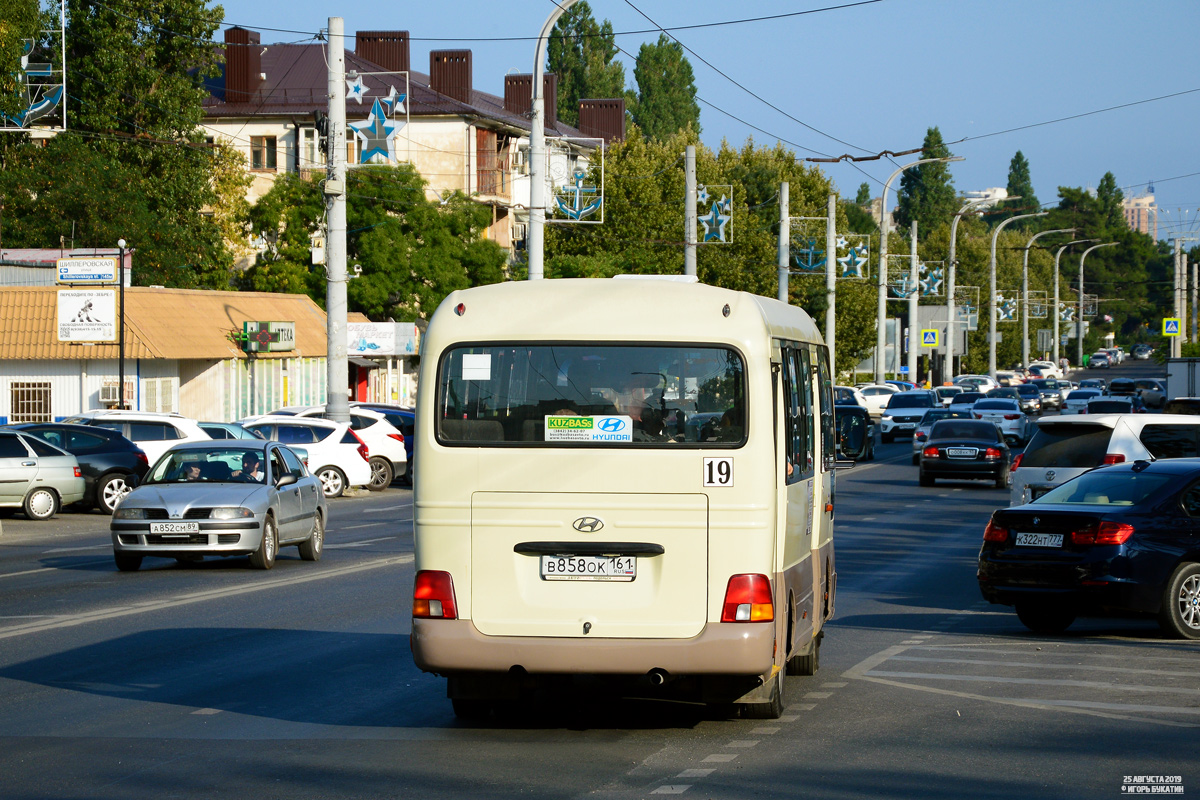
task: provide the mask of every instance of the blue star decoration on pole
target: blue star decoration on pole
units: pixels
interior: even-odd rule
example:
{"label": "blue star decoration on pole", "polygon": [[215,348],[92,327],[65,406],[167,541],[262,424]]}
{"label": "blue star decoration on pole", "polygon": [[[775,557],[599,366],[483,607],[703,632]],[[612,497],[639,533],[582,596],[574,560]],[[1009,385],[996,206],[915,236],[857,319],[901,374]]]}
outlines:
{"label": "blue star decoration on pole", "polygon": [[[865,247],[854,246],[849,248],[847,255],[837,257],[837,263],[842,267],[841,278],[860,278],[864,277],[863,269],[867,262],[867,252]],[[839,251],[845,249],[850,243],[843,237],[838,237],[837,246]]]}
{"label": "blue star decoration on pole", "polygon": [[[573,186],[565,187],[565,195],[571,201],[570,205],[564,202],[563,196],[556,196],[555,201],[557,208],[570,219],[577,221],[592,214],[602,206],[603,198],[595,196],[598,187],[583,185],[586,177],[584,170],[577,168],[573,172]],[[590,201],[585,203],[585,198],[590,198]]]}
{"label": "blue star decoration on pole", "polygon": [[[699,221],[704,227],[703,242],[713,241],[726,242],[725,226],[731,220],[731,201],[723,194],[720,200],[711,202],[709,214],[699,217]],[[709,194],[705,191],[704,198],[711,198]]]}
{"label": "blue star decoration on pole", "polygon": [[385,116],[380,100],[376,99],[373,104],[372,111],[365,121],[349,125],[362,143],[362,150],[359,163],[366,164],[380,158],[388,162],[394,160],[393,146],[398,127]]}
{"label": "blue star decoration on pole", "polygon": [[397,113],[406,114],[405,103],[407,95],[398,93],[395,86],[391,85],[389,88],[389,92],[388,96],[382,99],[382,102],[388,106],[389,111],[394,119]]}
{"label": "blue star decoration on pole", "polygon": [[922,294],[925,296],[933,296],[940,295],[943,279],[943,268],[939,267],[930,269],[923,262],[920,266],[922,276],[919,282]]}
{"label": "blue star decoration on pole", "polygon": [[1017,307],[1017,302],[1015,299],[1011,300],[1005,299],[1003,295],[997,293],[996,298],[997,313],[999,321],[1010,321],[1014,320]]}
{"label": "blue star decoration on pole", "polygon": [[364,96],[371,92],[364,84],[361,76],[356,76],[354,81],[346,80],[347,88],[347,100],[354,99],[357,103],[361,104]]}

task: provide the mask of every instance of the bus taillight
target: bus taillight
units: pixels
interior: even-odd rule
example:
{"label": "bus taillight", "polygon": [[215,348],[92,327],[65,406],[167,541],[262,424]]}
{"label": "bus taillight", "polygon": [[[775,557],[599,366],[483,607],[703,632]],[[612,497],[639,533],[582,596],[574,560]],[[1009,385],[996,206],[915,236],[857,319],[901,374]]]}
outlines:
{"label": "bus taillight", "polygon": [[770,582],[766,576],[761,574],[743,574],[731,576],[725,595],[721,622],[764,622],[773,620],[773,602]]}
{"label": "bus taillight", "polygon": [[456,619],[457,615],[455,597],[452,578],[449,572],[424,570],[417,573],[414,586],[413,603],[413,617],[432,619]]}

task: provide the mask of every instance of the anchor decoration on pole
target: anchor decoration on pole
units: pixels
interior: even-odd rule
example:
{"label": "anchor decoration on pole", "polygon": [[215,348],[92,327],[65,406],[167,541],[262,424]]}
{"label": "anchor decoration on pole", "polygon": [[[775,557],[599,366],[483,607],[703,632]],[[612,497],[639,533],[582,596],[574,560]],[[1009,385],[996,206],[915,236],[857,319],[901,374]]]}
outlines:
{"label": "anchor decoration on pole", "polygon": [[[701,239],[702,243],[730,243],[732,230],[727,234],[726,227],[732,228],[732,185],[710,187],[703,185],[697,185],[697,205],[708,209],[708,213],[698,217],[698,222],[703,225],[704,231]],[[719,200],[715,199],[718,190],[728,190],[721,192]]]}
{"label": "anchor decoration on pole", "polygon": [[22,52],[19,66],[14,74],[16,89],[15,93],[25,107],[11,115],[0,111],[0,127],[7,128],[25,129],[31,123],[51,113],[61,101],[64,93],[64,85],[60,83],[52,83],[55,74],[52,65],[47,63],[29,63],[34,46],[34,39],[24,39],[22,45]]}
{"label": "anchor decoration on pole", "polygon": [[571,185],[559,189],[555,196],[555,202],[557,210],[566,216],[569,220],[578,221],[593,214],[603,206],[603,197],[599,195],[598,186],[585,186],[586,171],[577,165],[573,170]]}
{"label": "anchor decoration on pole", "polygon": [[919,278],[915,284],[912,279],[910,266],[905,262],[911,262],[911,256],[900,254],[888,254],[888,273],[887,284],[892,293],[892,298],[906,299],[921,290]]}

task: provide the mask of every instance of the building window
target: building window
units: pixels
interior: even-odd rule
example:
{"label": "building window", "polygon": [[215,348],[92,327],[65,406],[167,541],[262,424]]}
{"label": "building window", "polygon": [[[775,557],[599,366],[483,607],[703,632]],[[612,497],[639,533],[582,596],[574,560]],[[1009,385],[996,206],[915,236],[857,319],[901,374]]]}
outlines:
{"label": "building window", "polygon": [[276,137],[251,137],[251,168],[259,170],[275,170],[277,166],[276,153]]}
{"label": "building window", "polygon": [[10,423],[52,422],[53,418],[51,408],[51,382],[13,382],[11,386],[11,406]]}

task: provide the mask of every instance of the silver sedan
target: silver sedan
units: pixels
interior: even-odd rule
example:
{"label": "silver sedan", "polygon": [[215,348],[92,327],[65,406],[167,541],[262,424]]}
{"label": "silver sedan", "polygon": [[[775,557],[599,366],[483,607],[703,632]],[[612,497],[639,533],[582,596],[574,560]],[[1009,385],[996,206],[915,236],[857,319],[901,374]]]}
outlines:
{"label": "silver sedan", "polygon": [[281,546],[297,546],[302,560],[318,561],[322,554],[327,516],[327,504],[318,479],[311,475],[296,454],[280,443],[258,440],[226,440],[186,443],[169,450],[148,472],[144,481],[125,497],[114,513],[110,525],[116,564],[121,571],[136,571],[146,556],[168,557],[183,562],[199,561],[208,555],[231,556],[248,555],[252,568],[271,569]]}

